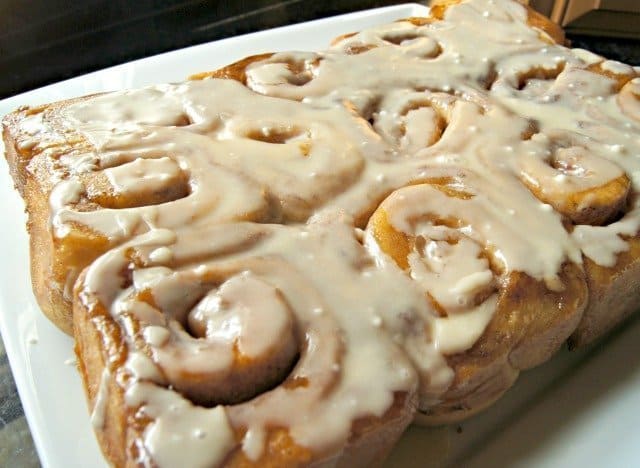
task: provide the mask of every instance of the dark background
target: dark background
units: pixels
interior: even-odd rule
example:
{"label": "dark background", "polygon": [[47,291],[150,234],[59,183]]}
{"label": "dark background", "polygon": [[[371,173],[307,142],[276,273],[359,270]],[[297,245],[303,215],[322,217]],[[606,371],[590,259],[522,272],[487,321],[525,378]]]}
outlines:
{"label": "dark background", "polygon": [[[0,98],[92,71],[165,51],[245,33],[352,11],[400,3],[405,3],[401,0],[243,0],[236,1],[196,0],[95,0],[74,1],[53,0],[0,0]],[[634,64],[640,64],[640,42],[626,39],[599,39],[583,36],[572,38],[576,46],[587,48],[604,55]]]}
{"label": "dark background", "polygon": [[292,0],[241,0],[237,1],[195,0],[95,0],[74,1],[53,0],[0,0],[0,98],[94,70],[170,50],[259,30],[357,10],[401,3],[401,0],[330,0],[326,1]]}

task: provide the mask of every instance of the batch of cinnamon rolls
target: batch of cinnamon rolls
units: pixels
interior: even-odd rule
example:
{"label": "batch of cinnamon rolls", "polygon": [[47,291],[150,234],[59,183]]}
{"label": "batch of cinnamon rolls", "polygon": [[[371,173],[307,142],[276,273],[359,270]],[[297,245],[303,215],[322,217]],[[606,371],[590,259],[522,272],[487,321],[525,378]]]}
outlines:
{"label": "batch of cinnamon rolls", "polygon": [[115,466],[368,466],[381,461],[410,423],[441,424],[462,420],[489,406],[514,384],[520,371],[545,362],[566,342],[575,347],[592,342],[640,306],[640,70],[564,44],[563,32],[535,12],[512,0],[448,1],[432,7],[430,17],[410,18],[339,37],[325,51],[264,54],[177,83],[111,93],[18,110],[4,119],[4,137],[12,175],[27,204],[34,292],[44,313],[65,332],[73,334],[94,428],[106,459]]}

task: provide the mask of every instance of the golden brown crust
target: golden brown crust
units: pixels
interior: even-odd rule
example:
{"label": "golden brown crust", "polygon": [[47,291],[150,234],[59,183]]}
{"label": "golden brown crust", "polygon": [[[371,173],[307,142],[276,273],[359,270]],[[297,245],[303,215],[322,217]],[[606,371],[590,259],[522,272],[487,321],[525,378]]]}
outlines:
{"label": "golden brown crust", "polygon": [[16,186],[24,199],[28,216],[27,227],[30,237],[31,280],[35,296],[41,309],[50,320],[63,331],[68,334],[72,334],[71,309],[71,292],[75,278],[92,260],[105,251],[108,245],[105,239],[80,229],[65,241],[57,240],[51,235],[49,197],[52,186],[54,158],[48,158],[48,152],[81,150],[86,144],[74,131],[61,129],[38,142],[36,146],[28,145],[21,146],[21,142],[25,141],[25,136],[20,134],[19,123],[25,118],[39,114],[54,116],[63,106],[91,98],[91,96],[86,97],[34,108],[19,109],[3,119],[3,135],[8,163]]}
{"label": "golden brown crust", "polygon": [[189,79],[194,80],[199,80],[211,78],[230,79],[238,81],[246,85],[246,71],[247,67],[254,63],[270,58],[274,53],[266,53],[264,54],[254,55],[242,59],[229,65],[213,71],[204,72],[189,76]]}
{"label": "golden brown crust", "polygon": [[430,4],[430,15],[434,18],[440,20],[444,19],[445,13],[447,9],[458,4],[463,3],[463,0],[433,0]]}
{"label": "golden brown crust", "polygon": [[527,21],[529,25],[545,33],[551,40],[557,44],[565,44],[566,41],[564,31],[560,26],[527,5],[525,5],[528,14]]}
{"label": "golden brown crust", "polygon": [[[102,381],[102,376],[108,364],[112,367],[123,362],[126,358],[124,346],[119,341],[116,334],[109,342],[105,337],[109,324],[105,316],[75,313],[73,324],[73,333],[75,340],[75,352],[78,357],[78,367],[90,408],[94,408]],[[103,431],[96,431],[100,446],[106,458],[115,466],[122,467],[127,466],[126,452],[122,448],[126,446],[127,436],[127,420],[122,414],[121,409],[124,405],[124,397],[121,387],[117,385],[115,381],[109,380],[106,392],[109,396],[104,414]],[[117,331],[112,326],[112,332]]]}
{"label": "golden brown crust", "polygon": [[572,264],[565,264],[560,275],[565,290],[559,292],[549,291],[543,283],[518,272],[511,274],[502,292],[493,318],[482,336],[470,350],[446,358],[455,371],[455,380],[443,397],[443,402],[434,407],[422,420],[430,424],[458,421],[486,408],[512,386],[519,372],[546,362],[562,345],[580,321],[587,302],[587,288],[580,268]]}
{"label": "golden brown crust", "polygon": [[600,266],[592,260],[585,257],[584,262],[584,268],[589,290],[589,302],[583,318],[571,336],[568,344],[573,348],[588,345],[604,335],[610,330],[622,322],[629,316],[640,309],[640,248],[640,237],[625,238],[629,249],[617,254],[615,267]]}
{"label": "golden brown crust", "polygon": [[551,195],[544,193],[543,187],[534,184],[524,177],[523,181],[537,198],[550,205],[574,224],[603,225],[617,216],[627,206],[627,199],[631,189],[631,182],[625,174],[600,186],[578,191],[566,193],[559,197],[555,194]]}

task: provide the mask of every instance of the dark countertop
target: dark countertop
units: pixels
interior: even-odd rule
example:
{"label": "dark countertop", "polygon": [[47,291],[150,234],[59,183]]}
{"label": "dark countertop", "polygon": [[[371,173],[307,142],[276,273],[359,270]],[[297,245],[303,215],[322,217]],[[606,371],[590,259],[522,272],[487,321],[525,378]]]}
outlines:
{"label": "dark countertop", "polygon": [[[232,2],[213,2],[185,0],[131,2],[123,0],[88,0],[70,7],[62,0],[23,2],[9,0],[0,6],[0,43],[0,70],[4,71],[0,84],[0,98],[91,71],[169,50],[250,32],[342,13],[404,2],[377,0],[334,0],[322,2],[251,0]],[[40,466],[11,374],[3,345],[0,338],[0,466],[23,467]],[[569,35],[573,46],[588,49],[607,57],[640,66],[640,40],[614,39]]]}
{"label": "dark countertop", "polygon": [[269,28],[365,9],[401,3],[406,3],[401,0],[327,0],[320,2],[297,0],[241,0],[232,2],[197,0],[142,0],[134,2],[127,0],[86,0],[82,2],[69,2],[65,0],[36,0],[28,2],[17,0],[0,1],[0,70],[4,71],[0,85],[0,98],[5,97],[92,71],[167,51]]}
{"label": "dark countertop", "polygon": [[0,467],[38,467],[40,464],[22,408],[12,376],[2,340],[0,338]]}
{"label": "dark countertop", "polygon": [[590,36],[568,34],[568,38],[571,42],[571,47],[581,48],[589,50],[605,57],[636,66],[640,65],[640,40],[624,38],[606,38]]}

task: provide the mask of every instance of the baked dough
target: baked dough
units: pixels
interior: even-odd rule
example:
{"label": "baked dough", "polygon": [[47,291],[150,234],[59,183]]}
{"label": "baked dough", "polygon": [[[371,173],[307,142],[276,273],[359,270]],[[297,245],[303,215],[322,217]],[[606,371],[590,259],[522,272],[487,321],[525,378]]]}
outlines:
{"label": "baked dough", "polygon": [[174,443],[186,448],[192,465],[367,465],[381,460],[412,419],[429,425],[458,421],[488,407],[514,383],[520,371],[547,361],[567,339],[572,347],[591,343],[640,307],[640,175],[640,79],[638,69],[565,45],[562,30],[531,10],[511,0],[438,1],[429,17],[408,19],[341,36],[326,51],[264,53],[178,83],[86,97],[17,111],[5,118],[3,134],[11,173],[29,211],[33,289],[43,310],[62,330],[75,335],[80,366],[101,448],[115,466],[176,465]]}
{"label": "baked dough", "polygon": [[[82,274],[76,286],[77,298],[74,308],[74,326],[81,371],[93,409],[92,420],[105,454],[117,466],[135,465],[135,460],[152,460],[160,466],[214,466],[223,461],[228,466],[305,466],[313,464],[344,466],[369,466],[383,459],[412,419],[416,406],[418,378],[409,358],[379,323],[400,330],[403,325],[398,311],[405,309],[407,301],[393,301],[392,291],[405,290],[417,296],[408,279],[398,271],[380,272],[357,240],[350,225],[339,220],[318,220],[305,227],[250,223],[226,224],[179,233],[168,230],[153,230],[103,255]],[[377,315],[363,298],[373,293],[389,307]],[[347,280],[335,285],[328,279],[338,277],[359,279],[359,285]],[[429,316],[426,307],[422,310],[426,326]],[[314,251],[315,255],[299,255],[299,251]]]}

